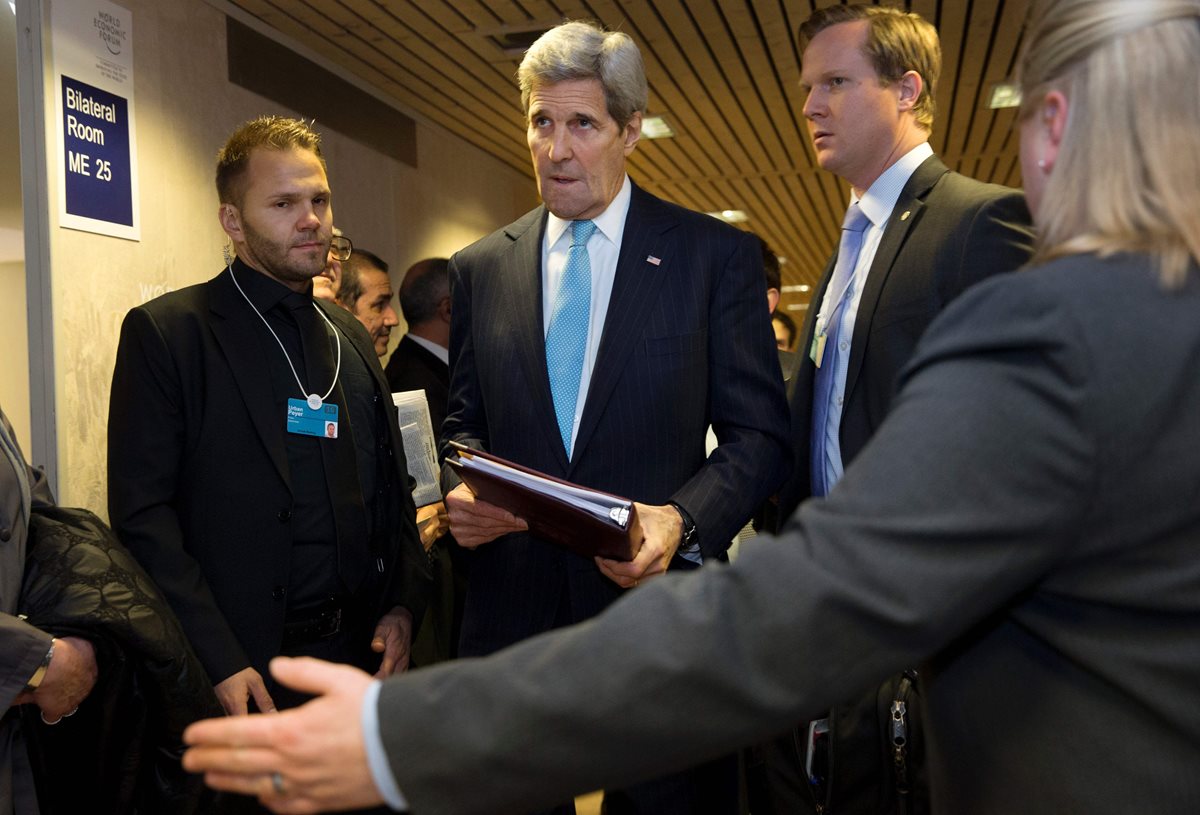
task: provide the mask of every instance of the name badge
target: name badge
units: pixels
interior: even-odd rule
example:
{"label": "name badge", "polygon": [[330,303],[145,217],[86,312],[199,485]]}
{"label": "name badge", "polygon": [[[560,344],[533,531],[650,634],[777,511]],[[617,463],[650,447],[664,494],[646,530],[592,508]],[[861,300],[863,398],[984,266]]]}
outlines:
{"label": "name badge", "polygon": [[311,408],[305,400],[297,398],[288,398],[286,426],[289,433],[328,438],[338,438],[338,405],[326,402],[316,409]]}

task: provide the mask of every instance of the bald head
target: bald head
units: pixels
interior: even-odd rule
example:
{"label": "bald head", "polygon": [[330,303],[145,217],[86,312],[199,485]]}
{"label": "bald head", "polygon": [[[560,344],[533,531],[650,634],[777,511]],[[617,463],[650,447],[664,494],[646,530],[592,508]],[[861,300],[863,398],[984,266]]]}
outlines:
{"label": "bald head", "polygon": [[399,300],[402,315],[408,324],[410,334],[426,339],[443,347],[449,347],[449,331],[451,308],[450,302],[449,261],[445,258],[427,258],[412,265],[406,272],[400,287]]}

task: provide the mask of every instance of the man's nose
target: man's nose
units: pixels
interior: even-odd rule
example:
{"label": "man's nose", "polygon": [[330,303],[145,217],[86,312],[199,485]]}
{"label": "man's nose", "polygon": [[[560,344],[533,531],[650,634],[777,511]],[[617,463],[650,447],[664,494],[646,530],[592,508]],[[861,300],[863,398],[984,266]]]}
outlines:
{"label": "man's nose", "polygon": [[319,228],[321,224],[321,219],[316,210],[312,204],[307,204],[302,206],[297,216],[297,222],[296,227],[298,231],[310,231]]}
{"label": "man's nose", "polygon": [[550,139],[548,155],[553,162],[561,162],[570,159],[573,154],[572,138],[566,128],[559,128]]}
{"label": "man's nose", "polygon": [[806,118],[811,120],[815,116],[820,115],[822,107],[818,98],[816,88],[811,88],[805,96],[805,100],[802,109],[802,113]]}

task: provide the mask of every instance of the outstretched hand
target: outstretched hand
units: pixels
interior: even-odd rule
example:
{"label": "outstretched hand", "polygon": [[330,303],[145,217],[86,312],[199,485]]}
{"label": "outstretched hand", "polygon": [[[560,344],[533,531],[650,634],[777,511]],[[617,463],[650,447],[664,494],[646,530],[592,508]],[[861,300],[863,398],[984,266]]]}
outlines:
{"label": "outstretched hand", "polygon": [[314,659],[277,657],[270,664],[271,673],[281,684],[317,697],[297,708],[269,715],[234,716],[197,722],[184,731],[184,741],[189,747],[182,760],[186,770],[204,773],[206,783],[215,789],[255,796],[271,811],[279,813],[311,813],[362,808],[381,804],[384,800],[374,785],[368,765],[361,721],[362,702],[372,678],[358,669]]}

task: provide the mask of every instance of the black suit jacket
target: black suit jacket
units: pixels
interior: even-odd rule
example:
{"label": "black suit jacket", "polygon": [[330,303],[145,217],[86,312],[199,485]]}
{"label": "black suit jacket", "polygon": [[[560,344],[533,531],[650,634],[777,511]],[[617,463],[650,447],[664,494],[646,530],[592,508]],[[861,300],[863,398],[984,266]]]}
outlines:
{"label": "black suit jacket", "polygon": [[385,368],[385,373],[389,386],[393,392],[412,390],[424,390],[428,401],[432,426],[435,436],[440,437],[442,425],[445,419],[449,387],[449,366],[436,356],[416,342],[406,334],[399,342]]}
{"label": "black suit jacket", "polygon": [[[280,353],[225,271],[208,282],[172,292],[131,310],[123,323],[113,380],[108,432],[109,508],[113,528],[162,589],[214,684],[250,665],[266,676],[266,662],[280,651],[291,551],[289,470],[285,445],[285,420],[275,407],[266,355]],[[415,513],[409,492],[403,489],[402,521],[387,540],[379,611],[403,604],[420,620],[428,578],[426,560],[415,529]],[[381,395],[390,392],[369,337],[352,314],[316,301],[372,372]],[[397,421],[390,424],[394,465],[407,484],[407,469]],[[362,541],[339,541],[339,558],[361,553]]]}
{"label": "black suit jacket", "polygon": [[[1022,192],[1001,186],[986,184],[951,171],[934,155],[917,168],[900,194],[876,252],[858,306],[851,345],[839,436],[843,466],[849,465],[883,421],[895,393],[898,376],[930,322],[951,301],[971,285],[994,274],[1016,270],[1030,258],[1033,242],[1030,217]],[[815,367],[809,354],[817,314],[836,262],[835,252],[813,297],[797,346],[801,358],[791,401],[794,457],[791,477],[780,493],[781,519],[785,519],[811,492],[810,474],[812,407]]]}
{"label": "black suit jacket", "polygon": [[744,548],[736,563],[646,585],[587,625],[528,642],[493,658],[387,681],[379,699],[381,730],[395,776],[414,811],[436,815],[517,811],[679,767],[775,732],[900,669],[926,660],[924,703],[934,810],[947,815],[1050,815],[1129,812],[1193,815],[1200,798],[1200,519],[1200,376],[1200,268],[1180,290],[1162,287],[1148,258],[1125,255],[1110,258],[1072,257],[982,283],[949,307],[923,339],[887,420],[827,499],[804,504],[779,539]]}
{"label": "black suit jacket", "polygon": [[[787,420],[782,380],[767,312],[760,253],[753,237],[706,216],[663,202],[634,186],[604,329],[571,461],[558,434],[545,360],[541,268],[546,211],[541,206],[504,229],[457,253],[450,263],[453,298],[450,407],[443,435],[559,477],[650,504],[678,501],[695,521],[704,558],[718,559],[760,502],[778,486],[786,468]],[[556,622],[590,617],[622,593],[592,562],[520,533],[478,547],[471,571],[461,653],[484,653],[552,627]],[[721,445],[706,461],[705,438],[710,423]],[[447,488],[457,481],[448,473]]]}

